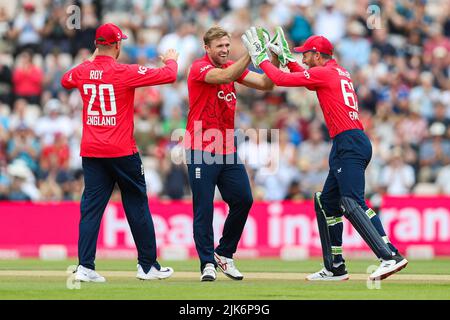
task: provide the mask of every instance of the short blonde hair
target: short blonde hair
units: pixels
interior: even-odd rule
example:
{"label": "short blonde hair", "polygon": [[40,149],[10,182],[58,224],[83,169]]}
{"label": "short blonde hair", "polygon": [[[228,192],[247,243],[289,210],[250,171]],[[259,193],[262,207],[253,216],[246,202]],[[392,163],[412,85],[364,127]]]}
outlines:
{"label": "short blonde hair", "polygon": [[213,26],[215,27],[211,27],[205,34],[203,38],[204,44],[209,46],[212,40],[219,39],[225,36],[231,38],[230,34],[221,27],[219,26]]}

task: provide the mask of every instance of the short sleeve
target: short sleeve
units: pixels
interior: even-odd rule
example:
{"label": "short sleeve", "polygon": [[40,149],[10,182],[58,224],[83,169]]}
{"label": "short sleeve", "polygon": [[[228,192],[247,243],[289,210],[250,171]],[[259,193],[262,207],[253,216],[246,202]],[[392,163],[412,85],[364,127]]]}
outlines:
{"label": "short sleeve", "polygon": [[61,85],[66,89],[72,89],[77,87],[77,78],[76,74],[77,68],[73,68],[64,74],[61,80]]}
{"label": "short sleeve", "polygon": [[207,61],[201,61],[194,63],[191,67],[191,68],[189,76],[193,81],[205,82],[205,78],[207,73],[215,68],[216,67],[209,62]]}
{"label": "short sleeve", "polygon": [[241,83],[245,78],[249,72],[249,71],[247,68],[242,74],[236,81],[239,83]]}

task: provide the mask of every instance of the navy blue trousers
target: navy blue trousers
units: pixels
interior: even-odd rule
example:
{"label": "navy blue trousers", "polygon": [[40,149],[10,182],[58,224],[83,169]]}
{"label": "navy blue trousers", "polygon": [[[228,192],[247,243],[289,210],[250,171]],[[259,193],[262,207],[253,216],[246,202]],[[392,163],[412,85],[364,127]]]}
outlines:
{"label": "navy blue trousers", "polygon": [[143,168],[139,153],[133,155],[115,158],[98,158],[82,157],[82,164],[84,175],[85,188],[81,200],[81,217],[79,227],[79,235],[78,248],[79,264],[91,269],[95,269],[95,263],[96,247],[101,219],[116,183],[120,188],[122,200],[126,215],[138,253],[138,262],[143,268],[145,273],[149,271],[152,265],[159,266],[156,261],[156,244],[154,226],[149,209]]}
{"label": "navy blue trousers", "polygon": [[329,164],[330,170],[323,188],[321,199],[322,205],[327,215],[338,217],[343,215],[339,204],[341,197],[345,196],[354,199],[366,211],[368,207],[365,201],[365,171],[372,157],[372,147],[370,141],[366,135],[362,130],[349,130],[339,134],[334,138],[329,158]]}
{"label": "navy blue trousers", "polygon": [[[232,258],[237,249],[253,200],[248,176],[244,165],[238,162],[238,157],[236,153],[224,156],[198,151],[187,150],[187,160],[189,179],[192,192],[194,217],[193,228],[194,241],[200,260],[201,271],[208,262],[217,265],[214,259],[214,252],[225,257]],[[216,249],[214,249],[213,214],[214,209],[213,204],[216,185],[218,187],[223,199],[229,205],[229,211],[224,226],[222,236]],[[216,159],[216,164],[207,160]]]}

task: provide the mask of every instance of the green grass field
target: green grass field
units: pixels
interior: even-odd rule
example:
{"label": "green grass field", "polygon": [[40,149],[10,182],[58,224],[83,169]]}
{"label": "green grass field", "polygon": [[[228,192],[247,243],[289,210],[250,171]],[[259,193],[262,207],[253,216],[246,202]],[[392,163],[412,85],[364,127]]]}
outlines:
{"label": "green grass field", "polygon": [[165,280],[155,281],[140,281],[135,278],[136,262],[131,260],[97,260],[96,270],[107,278],[106,284],[81,283],[80,289],[68,289],[66,283],[71,274],[66,272],[68,267],[76,264],[76,260],[56,261],[43,261],[32,259],[23,260],[0,260],[0,299],[108,299],[193,300],[202,299],[211,300],[239,300],[308,299],[320,300],[347,299],[362,299],[366,300],[387,299],[450,299],[450,259],[438,259],[430,261],[411,261],[406,269],[386,280],[382,281],[380,289],[369,289],[367,285],[367,267],[378,264],[376,260],[369,261],[351,260],[346,262],[351,277],[349,281],[340,282],[314,283],[305,281],[304,276],[321,268],[321,260],[297,261],[287,261],[263,259],[237,261],[237,265],[245,277],[243,281],[232,281],[219,272],[218,279],[214,282],[203,283],[199,281],[198,261],[194,260],[184,261],[161,261],[162,265],[172,266],[175,270],[174,277]]}

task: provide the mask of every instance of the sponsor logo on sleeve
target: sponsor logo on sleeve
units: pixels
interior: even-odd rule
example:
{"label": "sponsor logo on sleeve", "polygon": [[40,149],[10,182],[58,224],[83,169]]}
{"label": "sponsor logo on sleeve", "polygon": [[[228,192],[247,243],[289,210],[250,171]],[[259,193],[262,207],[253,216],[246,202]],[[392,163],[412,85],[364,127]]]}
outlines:
{"label": "sponsor logo on sleeve", "polygon": [[147,67],[143,66],[139,66],[138,73],[142,75],[145,75],[148,69]]}
{"label": "sponsor logo on sleeve", "polygon": [[304,76],[308,79],[310,79],[310,75],[308,71],[306,69],[304,72]]}
{"label": "sponsor logo on sleeve", "polygon": [[213,67],[212,65],[209,65],[205,66],[200,69],[200,73],[202,73],[207,70]]}

